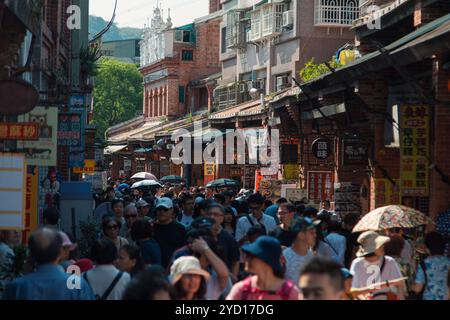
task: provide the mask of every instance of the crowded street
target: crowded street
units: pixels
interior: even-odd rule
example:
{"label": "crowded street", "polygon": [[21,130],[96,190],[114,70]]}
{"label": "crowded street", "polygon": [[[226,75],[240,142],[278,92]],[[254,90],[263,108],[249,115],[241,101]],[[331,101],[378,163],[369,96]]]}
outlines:
{"label": "crowded street", "polygon": [[[340,0],[244,1],[222,0],[180,1],[180,9],[173,1],[99,0],[0,0],[0,300],[119,300],[224,301],[221,312],[228,314],[277,315],[271,304],[229,304],[234,301],[313,300],[450,300],[450,145],[447,138],[450,127],[450,4],[449,0]],[[220,309],[183,303],[172,308],[171,315],[209,317]]]}

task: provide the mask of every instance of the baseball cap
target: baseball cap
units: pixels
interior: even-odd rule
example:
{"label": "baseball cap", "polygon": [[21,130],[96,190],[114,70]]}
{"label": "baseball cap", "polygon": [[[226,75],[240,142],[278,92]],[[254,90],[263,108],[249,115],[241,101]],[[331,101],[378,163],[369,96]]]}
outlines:
{"label": "baseball cap", "polygon": [[160,207],[165,207],[163,208],[169,209],[173,208],[173,203],[171,199],[167,197],[161,197],[163,198],[159,198],[156,203],[156,209]]}
{"label": "baseball cap", "polygon": [[141,200],[137,201],[135,206],[137,207],[135,208],[147,207],[145,206],[150,206],[150,204],[145,201],[146,200],[140,199]]}
{"label": "baseball cap", "polygon": [[321,221],[317,220],[313,220],[310,218],[306,217],[302,217],[296,219],[291,227],[291,231],[296,232],[294,233],[303,232],[312,229],[314,229],[317,225],[321,223]]}

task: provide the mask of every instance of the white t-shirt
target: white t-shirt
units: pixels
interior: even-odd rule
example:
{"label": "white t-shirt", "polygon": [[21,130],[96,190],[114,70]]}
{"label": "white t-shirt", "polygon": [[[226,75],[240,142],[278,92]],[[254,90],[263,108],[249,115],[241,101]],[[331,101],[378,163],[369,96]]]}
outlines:
{"label": "white t-shirt", "polygon": [[252,220],[253,224],[254,225],[259,224],[263,224],[266,230],[266,234],[268,234],[274,230],[277,226],[275,219],[269,215],[263,214],[260,220],[258,222],[257,220],[251,213],[250,215],[241,217],[238,221],[236,228],[235,238],[238,243],[246,234],[251,227],[252,227],[252,222],[251,224],[248,218],[248,217]]}
{"label": "white t-shirt", "polygon": [[[115,266],[111,265],[98,265],[94,269],[87,271],[86,275],[89,283],[94,293],[95,294],[101,297],[113,281],[119,271]],[[107,298],[107,300],[119,300],[121,299],[127,285],[131,279],[128,273],[124,272],[112,291]]]}
{"label": "white t-shirt", "polygon": [[314,257],[314,253],[309,249],[307,255],[303,256],[299,255],[290,247],[283,250],[283,255],[286,261],[286,266],[285,279],[290,279],[297,285],[299,280],[301,270],[304,266],[307,263]]}
{"label": "white t-shirt", "polygon": [[[385,260],[385,264],[380,277],[380,269],[382,264],[382,260],[381,258],[374,262],[369,262],[363,257],[357,258],[351,263],[350,271],[353,275],[352,288],[363,288],[379,282],[385,282],[389,280],[393,280],[403,277],[399,267],[397,263],[393,258],[388,256],[384,256]],[[384,289],[379,292],[387,292],[389,289]]]}
{"label": "white t-shirt", "polygon": [[189,228],[194,219],[193,219],[192,215],[188,216],[190,215],[185,215],[183,212],[181,218],[179,222],[184,226],[186,227],[184,228]]}

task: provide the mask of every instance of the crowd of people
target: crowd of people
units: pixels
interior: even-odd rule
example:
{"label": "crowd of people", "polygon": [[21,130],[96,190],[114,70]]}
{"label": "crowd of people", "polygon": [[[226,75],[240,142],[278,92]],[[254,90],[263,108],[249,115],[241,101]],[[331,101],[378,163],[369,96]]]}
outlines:
{"label": "crowd of people", "polygon": [[162,188],[130,189],[128,184],[118,183],[110,186],[101,197],[96,197],[96,209],[93,215],[101,230],[95,240],[90,243],[90,253],[82,257],[73,236],[59,229],[59,211],[55,208],[45,209],[43,223],[29,238],[23,275],[15,273],[17,233],[13,231],[0,231],[0,295],[7,300],[25,299],[138,300],[308,300],[374,299],[389,300],[414,299],[437,300],[449,299],[450,259],[444,252],[447,239],[441,233],[433,231],[417,237],[417,230],[392,229],[357,233],[351,231],[361,217],[350,214],[342,217],[332,212],[329,200],[322,201],[318,210],[301,202],[291,203],[282,197],[274,203],[258,193],[195,187],[189,189],[180,185]]}

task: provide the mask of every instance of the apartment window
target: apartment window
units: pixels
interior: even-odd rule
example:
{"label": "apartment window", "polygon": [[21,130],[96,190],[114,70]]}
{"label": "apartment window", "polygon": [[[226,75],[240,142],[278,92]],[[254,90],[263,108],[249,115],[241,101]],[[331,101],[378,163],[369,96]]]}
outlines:
{"label": "apartment window", "polygon": [[261,11],[259,10],[252,12],[251,17],[251,39],[254,40],[261,38]]}
{"label": "apartment window", "polygon": [[237,25],[238,21],[235,19],[237,18],[236,11],[233,10],[227,13],[227,18],[226,39],[226,46],[228,47],[232,46],[236,44],[237,36]]}
{"label": "apartment window", "polygon": [[182,61],[193,61],[193,50],[182,50]]}
{"label": "apartment window", "polygon": [[195,42],[193,41],[192,32],[189,30],[176,30],[175,33],[175,41],[178,42],[187,42],[185,43]]}
{"label": "apartment window", "polygon": [[358,0],[315,0],[315,25],[332,26],[351,26],[353,21],[359,17],[359,7]]}
{"label": "apartment window", "polygon": [[226,34],[226,30],[227,28],[225,27],[221,29],[221,53],[225,53],[227,49]]}
{"label": "apartment window", "polygon": [[251,17],[251,40],[257,40],[263,37],[274,35],[280,33],[282,29],[283,17],[283,13],[286,9],[288,7],[283,4],[278,3],[276,4],[272,4],[266,5],[252,12]]}
{"label": "apartment window", "polygon": [[283,74],[281,75],[275,76],[275,87],[277,92],[291,87],[291,79],[290,74]]}
{"label": "apartment window", "polygon": [[179,103],[185,103],[185,87],[183,86],[179,86]]}

